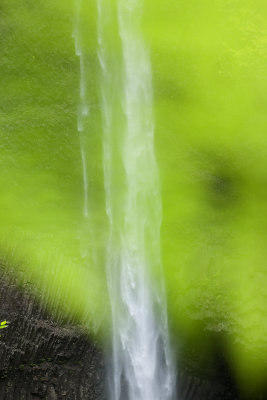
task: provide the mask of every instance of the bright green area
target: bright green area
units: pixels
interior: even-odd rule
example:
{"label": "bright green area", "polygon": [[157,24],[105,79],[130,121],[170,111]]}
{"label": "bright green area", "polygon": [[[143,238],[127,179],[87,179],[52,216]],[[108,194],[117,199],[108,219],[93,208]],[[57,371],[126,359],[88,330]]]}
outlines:
{"label": "bright green area", "polygon": [[[145,0],[144,33],[151,50],[155,105],[155,142],[162,184],[163,204],[162,249],[169,301],[169,313],[175,335],[178,330],[191,338],[205,329],[220,332],[224,340],[224,349],[240,382],[261,381],[266,371],[267,329],[266,305],[267,213],[267,112],[267,53],[266,2],[259,0],[204,0],[200,2],[189,0]],[[82,169],[76,118],[79,99],[79,58],[75,56],[73,37],[74,6],[70,0],[2,0],[0,8],[1,75],[0,122],[0,214],[1,218],[0,233],[1,258],[5,264],[37,285],[37,292],[68,314],[74,314],[80,322],[88,321],[90,329],[103,326],[108,309],[104,272],[104,244],[106,220],[104,206],[100,113],[98,90],[99,71],[96,50],[96,6],[93,0],[82,9],[82,30],[86,51],[87,83],[91,101],[91,114],[86,125],[90,203],[91,214],[88,221],[84,221]]]}
{"label": "bright green area", "polygon": [[267,79],[267,29],[266,25],[267,5],[262,1],[237,0],[233,1],[217,0],[205,0],[200,2],[171,0],[167,2],[158,1],[148,2],[146,13],[145,30],[152,45],[152,58],[154,74],[156,129],[156,142],[162,180],[164,218],[162,230],[164,264],[166,271],[171,316],[176,324],[190,336],[208,327],[213,331],[224,332],[224,349],[242,383],[254,382],[266,379],[267,322],[266,312],[267,208],[267,134]]}
{"label": "bright green area", "polygon": [[[86,26],[86,59],[92,106],[92,117],[85,128],[89,131],[87,146],[90,150],[88,169],[90,173],[90,207],[94,216],[86,222],[83,217],[83,183],[79,136],[77,130],[77,107],[79,100],[80,71],[79,58],[75,55],[74,42],[72,38],[74,19],[74,7],[72,2],[8,0],[1,2],[0,38],[1,42],[1,64],[0,69],[2,93],[1,100],[0,185],[1,189],[0,202],[1,217],[0,236],[1,259],[3,263],[16,271],[22,279],[34,280],[37,290],[56,307],[64,308],[65,312],[73,314],[81,321],[87,321],[90,327],[97,328],[104,318],[107,301],[105,297],[106,287],[103,277],[103,262],[96,263],[92,260],[103,258],[98,234],[103,232],[103,219],[97,212],[98,207],[103,209],[103,187],[101,153],[101,134],[97,121],[99,113],[96,103],[97,89],[96,68],[98,64],[95,52],[96,32],[95,19],[88,20],[96,13],[92,6],[83,11],[89,18],[82,24]],[[87,249],[94,248],[94,254]]]}
{"label": "bright green area", "polygon": [[0,329],[3,329],[8,327],[8,325],[7,321],[2,321],[0,324]]}

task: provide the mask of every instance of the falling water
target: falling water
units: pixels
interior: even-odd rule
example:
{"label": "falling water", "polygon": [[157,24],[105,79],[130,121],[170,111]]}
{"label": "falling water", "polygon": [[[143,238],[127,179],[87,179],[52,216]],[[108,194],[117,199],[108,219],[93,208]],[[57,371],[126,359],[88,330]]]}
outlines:
{"label": "falling water", "polygon": [[82,0],[75,0],[75,19],[74,26],[73,35],[75,46],[76,55],[80,58],[80,102],[78,107],[77,116],[77,128],[79,133],[80,147],[82,168],[83,180],[84,201],[83,208],[83,214],[86,219],[88,216],[88,186],[87,167],[85,147],[85,122],[88,117],[89,113],[88,100],[86,92],[86,84],[85,65],[84,54],[82,46],[82,39],[80,29],[81,24],[80,19]]}
{"label": "falling water", "polygon": [[[175,374],[170,352],[168,333],[163,279],[159,272],[161,268],[160,241],[161,209],[161,201],[159,180],[153,145],[154,128],[153,123],[151,70],[149,54],[142,37],[141,28],[141,0],[98,0],[98,27],[99,57],[101,68],[101,82],[104,137],[103,141],[106,200],[106,209],[110,225],[107,249],[107,275],[113,322],[112,357],[109,381],[110,400],[169,400],[173,397]],[[151,270],[158,272],[158,281],[153,283]]]}

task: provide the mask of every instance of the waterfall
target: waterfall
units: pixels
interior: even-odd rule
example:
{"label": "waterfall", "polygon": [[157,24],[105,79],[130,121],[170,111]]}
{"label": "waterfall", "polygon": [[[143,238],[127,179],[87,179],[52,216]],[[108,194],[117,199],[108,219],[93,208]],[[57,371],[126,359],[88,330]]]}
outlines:
{"label": "waterfall", "polygon": [[88,117],[89,113],[89,104],[86,91],[86,82],[84,52],[83,53],[82,39],[80,29],[81,24],[80,19],[82,0],[75,0],[75,19],[74,24],[73,37],[75,45],[75,51],[80,60],[80,102],[78,106],[77,117],[77,129],[79,133],[80,147],[82,169],[83,179],[83,190],[84,194],[83,209],[83,214],[85,218],[88,218],[88,188],[87,165],[85,147],[85,122]]}
{"label": "waterfall", "polygon": [[[106,268],[112,315],[112,352],[109,381],[109,396],[111,400],[169,400],[173,398],[175,375],[169,344],[164,286],[161,270],[160,237],[161,213],[161,200],[159,179],[153,144],[154,134],[152,77],[149,53],[142,36],[141,27],[142,7],[141,0],[98,0],[98,53],[101,70],[101,85],[103,124],[103,155],[106,198],[106,210],[109,221],[109,234],[107,246]],[[152,278],[152,270],[157,272],[157,280]]]}

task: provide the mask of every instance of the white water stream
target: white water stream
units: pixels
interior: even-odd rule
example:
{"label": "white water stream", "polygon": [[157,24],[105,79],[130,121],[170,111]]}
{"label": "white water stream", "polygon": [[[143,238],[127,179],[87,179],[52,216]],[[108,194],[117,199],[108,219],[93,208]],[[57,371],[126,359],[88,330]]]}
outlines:
{"label": "white water stream", "polygon": [[[161,199],[158,172],[154,151],[154,135],[152,77],[149,54],[143,39],[141,31],[142,0],[98,0],[98,25],[99,59],[101,67],[101,84],[104,140],[103,138],[105,187],[106,193],[106,209],[110,224],[109,237],[107,247],[107,275],[113,322],[112,360],[110,368],[109,385],[109,396],[111,400],[168,400],[173,397],[175,381],[174,365],[171,358],[167,323],[166,306],[163,278],[161,274],[160,234],[161,216]],[[157,271],[157,282],[152,280],[151,270]]]}
{"label": "white water stream", "polygon": [[[106,206],[109,223],[109,233],[107,242],[106,267],[112,317],[112,353],[109,368],[109,391],[108,395],[110,400],[171,400],[174,394],[175,380],[175,370],[171,355],[168,331],[165,293],[161,265],[160,242],[161,208],[161,198],[158,172],[154,149],[154,131],[152,77],[149,53],[141,35],[142,0],[96,0],[98,12],[98,54],[101,72],[100,79],[103,122],[103,154]],[[84,194],[83,213],[89,224],[87,162],[86,164],[85,127],[89,112],[89,103],[86,78],[85,50],[82,45],[81,22],[81,8],[83,0],[75,0],[75,20],[73,36],[75,43],[76,54],[80,60],[80,98],[77,127],[79,132]]]}

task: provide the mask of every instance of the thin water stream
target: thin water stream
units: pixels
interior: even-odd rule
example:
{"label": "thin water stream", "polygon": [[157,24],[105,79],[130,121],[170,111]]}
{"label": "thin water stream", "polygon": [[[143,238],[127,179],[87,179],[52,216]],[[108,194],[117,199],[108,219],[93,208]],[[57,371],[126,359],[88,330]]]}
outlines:
{"label": "thin water stream", "polygon": [[87,167],[85,145],[85,126],[86,120],[89,115],[89,103],[86,88],[86,81],[84,53],[82,43],[82,37],[80,28],[81,22],[80,20],[81,16],[81,10],[82,0],[75,0],[75,14],[73,36],[74,41],[75,45],[75,51],[80,60],[80,101],[78,105],[77,116],[77,127],[79,134],[80,146],[81,158],[83,181],[84,198],[83,207],[83,214],[85,218],[88,218],[88,184]]}

